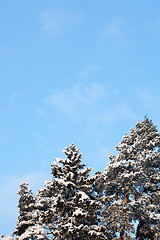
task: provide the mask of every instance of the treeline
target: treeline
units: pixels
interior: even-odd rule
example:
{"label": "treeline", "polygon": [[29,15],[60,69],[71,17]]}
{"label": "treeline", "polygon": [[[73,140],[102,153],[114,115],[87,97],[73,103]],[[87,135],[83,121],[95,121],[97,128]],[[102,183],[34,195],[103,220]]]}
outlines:
{"label": "treeline", "polygon": [[116,148],[118,152],[117,156],[111,154],[109,157],[110,161],[107,165],[103,172],[96,172],[93,177],[90,173],[91,169],[82,163],[82,155],[74,144],[64,149],[65,159],[61,159],[57,158],[55,162],[52,163],[51,168],[53,179],[49,181],[45,181],[44,188],[39,190],[34,197],[32,190],[28,190],[28,183],[21,183],[19,193],[20,197],[18,206],[19,210],[19,214],[17,224],[13,233],[4,239],[15,239],[19,240],[38,239],[73,240],[99,240],[106,239],[110,240],[114,239],[125,240],[133,239],[144,240],[156,240],[160,239],[160,144],[160,135],[157,129],[149,119],[145,118],[142,122],[138,122],[135,128],[131,128],[130,133],[125,135],[120,143]]}

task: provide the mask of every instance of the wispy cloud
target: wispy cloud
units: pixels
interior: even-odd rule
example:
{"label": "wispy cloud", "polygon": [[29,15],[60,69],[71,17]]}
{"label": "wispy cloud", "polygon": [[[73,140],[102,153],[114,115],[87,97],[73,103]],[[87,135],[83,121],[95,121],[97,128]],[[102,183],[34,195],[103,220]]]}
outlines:
{"label": "wispy cloud", "polygon": [[117,121],[121,119],[130,119],[134,121],[137,117],[137,116],[132,109],[132,108],[127,105],[128,104],[123,102],[115,106],[113,106],[112,110],[109,110],[101,114],[96,114],[92,116],[95,122],[100,123],[112,123]]}
{"label": "wispy cloud", "polygon": [[96,72],[100,69],[100,66],[96,65],[90,65],[86,67],[85,67],[78,72],[79,76],[83,77],[87,77]]}
{"label": "wispy cloud", "polygon": [[26,98],[28,98],[32,96],[34,92],[34,90],[33,89],[29,89],[27,90],[16,92],[12,92],[9,97],[10,97],[10,99],[11,103],[15,103],[21,99]]}
{"label": "wispy cloud", "polygon": [[115,94],[113,90],[107,86],[96,83],[89,84],[91,85],[80,87],[77,86],[72,89],[56,91],[45,100],[46,103],[51,105],[55,109],[60,112],[69,116],[75,120],[82,119],[86,118],[91,127],[96,124],[102,124],[112,123],[121,119],[128,119],[135,120],[137,116],[135,114],[131,107],[127,103],[122,101],[118,104],[116,103],[112,103],[113,95]]}
{"label": "wispy cloud", "polygon": [[112,111],[107,114],[106,115],[105,117],[106,121],[117,121],[117,119],[130,119],[134,121],[136,120],[137,116],[130,106],[127,103],[123,102],[114,107]]}
{"label": "wispy cloud", "polygon": [[77,22],[80,18],[81,20],[82,15],[78,14],[70,13],[66,11],[62,10],[56,11],[56,12],[49,10],[48,11],[44,11],[39,17],[39,20],[41,24],[41,27],[42,31],[46,32],[52,35],[58,35],[64,28],[67,24]]}
{"label": "wispy cloud", "polygon": [[36,114],[40,117],[42,117],[46,119],[52,119],[53,117],[51,115],[47,114],[45,110],[43,108],[39,107],[40,108],[36,109]]}
{"label": "wispy cloud", "polygon": [[107,38],[108,39],[110,37],[120,35],[122,34],[122,28],[125,21],[123,20],[125,19],[117,19],[113,20],[114,21],[108,23],[103,29],[100,34],[99,39],[99,44],[102,45],[103,45]]}
{"label": "wispy cloud", "polygon": [[[103,28],[99,35],[98,40],[98,46],[102,48],[106,46],[106,47],[110,46],[111,47],[112,45],[112,50],[116,47],[117,49],[121,50],[125,48],[126,47],[131,46],[131,47],[135,45],[136,43],[136,31],[132,25],[125,19],[123,19],[119,18],[121,19],[116,19],[112,21],[107,23]],[[106,52],[102,51],[101,53],[103,54]],[[113,46],[114,44],[114,48],[113,48],[112,44]]]}
{"label": "wispy cloud", "polygon": [[82,87],[76,86],[72,88],[74,89],[62,90],[57,90],[44,101],[48,104],[50,104],[61,112],[65,113],[73,117],[79,116],[91,111],[94,107],[94,104],[100,100],[107,97],[108,94],[106,90],[105,91],[105,86],[103,86],[97,83],[93,83],[88,86]]}
{"label": "wispy cloud", "polygon": [[150,88],[146,89],[141,89],[137,88],[135,91],[141,103],[142,103],[145,110],[151,112],[156,111],[160,109],[159,102],[160,99],[158,98],[157,94],[154,94],[153,89]]}

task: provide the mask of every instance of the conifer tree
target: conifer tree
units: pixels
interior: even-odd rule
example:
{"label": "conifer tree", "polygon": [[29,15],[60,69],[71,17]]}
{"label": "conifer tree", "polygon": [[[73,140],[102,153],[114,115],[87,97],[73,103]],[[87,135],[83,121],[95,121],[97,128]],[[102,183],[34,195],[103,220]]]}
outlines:
{"label": "conifer tree", "polygon": [[133,220],[139,222],[137,229],[136,238],[140,240],[145,239],[152,239],[150,236],[152,235],[154,239],[158,239],[160,230],[160,210],[159,206],[160,202],[160,174],[159,170],[160,164],[160,155],[159,151],[160,143],[160,136],[155,125],[154,127],[152,121],[146,118],[142,122],[138,122],[135,129],[131,127],[130,135],[126,134],[118,147],[115,148],[120,152],[117,156],[110,155],[110,162],[107,166],[104,172],[103,179],[105,183],[105,193],[106,209],[104,212],[106,220],[110,225],[108,226],[120,234],[119,239],[131,239],[131,233],[134,229]]}
{"label": "conifer tree", "polygon": [[[117,156],[109,155],[110,160],[103,173],[97,172],[94,177],[90,175],[91,168],[86,168],[86,164],[82,164],[82,155],[76,147],[74,143],[64,150],[67,159],[58,158],[53,162],[51,166],[53,178],[51,181],[45,181],[45,187],[39,190],[35,197],[30,189],[28,191],[28,184],[23,182],[20,186],[20,190],[18,193],[20,196],[18,207],[19,207],[19,214],[16,227],[12,235],[1,239],[6,240],[27,240],[31,239],[36,240],[40,239],[45,240],[49,239],[60,240],[100,240],[104,239],[109,240],[115,239],[126,240],[132,239],[132,233],[136,233],[136,240],[160,240],[160,135],[150,119],[146,118],[141,122],[138,122],[135,128],[131,128],[130,133],[125,135],[120,143],[116,148],[119,152]],[[135,232],[135,221],[138,222]]]}
{"label": "conifer tree", "polygon": [[47,225],[52,235],[54,240],[80,240],[84,239],[89,240],[108,239],[105,234],[103,226],[100,226],[101,220],[99,216],[101,205],[97,198],[93,188],[95,179],[95,177],[91,177],[90,174],[91,168],[85,168],[86,164],[81,163],[82,154],[79,154],[79,149],[76,149],[75,143],[63,150],[67,157],[66,159],[61,159],[57,158],[55,162],[53,162],[52,167],[53,180],[45,182],[45,188],[40,190],[37,196],[37,198],[39,197],[40,201],[48,201],[48,209],[42,213],[43,220]]}
{"label": "conifer tree", "polygon": [[17,224],[15,229],[13,233],[13,236],[16,236],[16,239],[25,240],[31,239],[42,240],[44,239],[45,240],[47,239],[47,236],[45,228],[40,222],[39,220],[40,212],[36,203],[36,201],[31,190],[28,190],[28,183],[24,183],[20,184],[20,191],[17,193],[20,195],[18,207],[19,207],[19,214]]}

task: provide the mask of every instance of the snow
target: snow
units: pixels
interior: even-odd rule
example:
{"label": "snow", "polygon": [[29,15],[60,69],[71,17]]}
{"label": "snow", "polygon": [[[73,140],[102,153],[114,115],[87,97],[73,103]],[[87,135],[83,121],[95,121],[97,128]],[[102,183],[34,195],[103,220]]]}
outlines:
{"label": "snow", "polygon": [[47,238],[46,230],[39,225],[34,225],[36,226],[32,226],[28,228],[25,232],[25,233],[22,234],[19,238],[19,240],[23,240],[26,239],[26,240],[30,238],[32,238],[32,236],[36,236],[38,240],[39,239],[44,239],[45,237]]}
{"label": "snow", "polygon": [[8,237],[2,238],[0,239],[7,240],[14,240],[13,236],[11,235],[6,236]]}
{"label": "snow", "polygon": [[73,216],[77,216],[80,215],[85,216],[87,214],[83,212],[82,209],[78,208],[73,214]]}
{"label": "snow", "polygon": [[89,197],[85,192],[79,191],[78,194],[81,195],[80,200],[85,201],[83,200],[89,199]]}
{"label": "snow", "polygon": [[72,185],[75,186],[75,184],[74,183],[70,181],[66,181],[62,179],[56,178],[54,178],[54,181],[58,183],[59,185],[63,185],[67,187],[68,185]]}

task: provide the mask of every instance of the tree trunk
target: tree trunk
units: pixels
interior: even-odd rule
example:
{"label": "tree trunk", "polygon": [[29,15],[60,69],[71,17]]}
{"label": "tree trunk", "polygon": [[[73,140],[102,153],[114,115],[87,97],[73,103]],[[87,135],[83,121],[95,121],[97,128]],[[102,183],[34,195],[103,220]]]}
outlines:
{"label": "tree trunk", "polygon": [[[124,235],[125,231],[124,228],[125,230],[124,226],[120,231],[120,238],[118,239],[123,240],[124,240]],[[130,202],[129,198],[129,194],[126,194],[125,197],[124,201],[125,203],[129,203]]]}
{"label": "tree trunk", "polygon": [[124,234],[125,232],[123,227],[120,232],[120,238],[118,239],[123,240],[124,240]]}
{"label": "tree trunk", "polygon": [[129,199],[129,194],[126,194],[125,197],[125,201],[127,204],[130,200]]}

